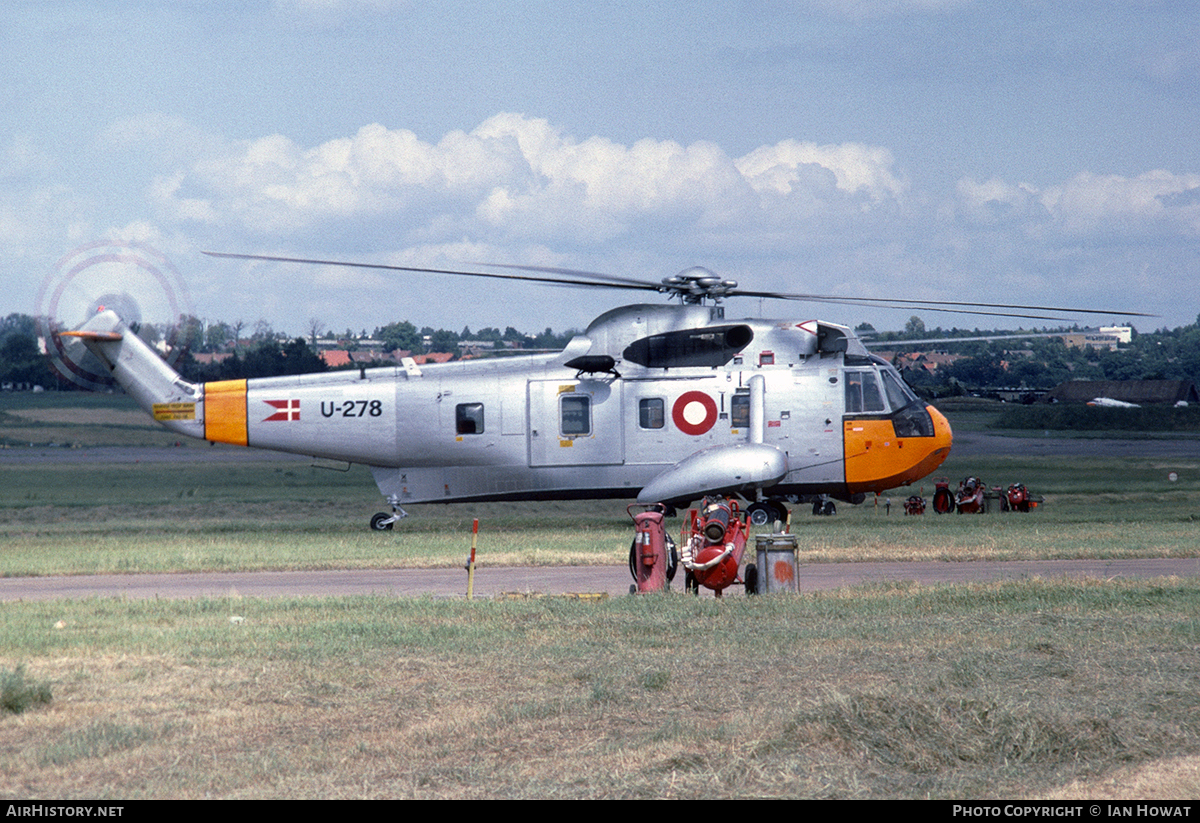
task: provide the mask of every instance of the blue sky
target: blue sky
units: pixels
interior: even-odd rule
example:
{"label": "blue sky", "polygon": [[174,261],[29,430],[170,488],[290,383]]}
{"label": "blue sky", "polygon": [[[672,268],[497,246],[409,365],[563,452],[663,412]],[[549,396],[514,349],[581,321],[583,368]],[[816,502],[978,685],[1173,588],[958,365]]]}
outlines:
{"label": "blue sky", "polygon": [[[402,319],[439,327],[581,328],[600,310],[643,296],[211,259],[201,249],[449,267],[488,262],[562,266],[655,280],[701,264],[750,288],[863,296],[1077,305],[1154,312],[1139,329],[1194,323],[1200,301],[1200,5],[1179,0],[747,0],[743,2],[423,2],[419,0],[243,0],[236,2],[8,2],[0,9],[0,274],[6,287],[0,313],[37,311],[39,288],[92,243],[135,244],[163,254],[181,275],[197,315],[302,333],[314,318],[329,328],[359,330]],[[822,319],[899,329],[913,312],[744,300],[731,301],[728,314]],[[928,326],[991,327],[993,319],[918,311]]]}

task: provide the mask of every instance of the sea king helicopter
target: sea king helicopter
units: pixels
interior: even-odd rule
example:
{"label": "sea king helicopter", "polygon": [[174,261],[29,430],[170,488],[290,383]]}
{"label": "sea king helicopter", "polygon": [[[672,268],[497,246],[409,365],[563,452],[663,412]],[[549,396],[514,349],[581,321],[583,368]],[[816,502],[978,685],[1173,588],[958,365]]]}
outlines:
{"label": "sea king helicopter", "polygon": [[[374,515],[370,528],[383,531],[405,516],[405,504],[624,498],[669,510],[712,495],[737,496],[751,525],[787,519],[788,502],[862,501],[866,495],[912,484],[933,472],[950,454],[953,436],[944,414],[918,398],[890,363],[872,354],[849,327],[819,320],[728,319],[722,301],[735,296],[830,302],[830,296],[751,291],[698,267],[655,282],[555,268],[496,265],[505,272],[455,271],[376,264],[206,252],[211,256],[289,264],[319,264],[647,291],[668,295],[674,303],[624,305],[601,314],[560,352],[419,366],[407,358],[397,366],[294,376],[193,383],[182,378],[112,310],[100,310],[79,328],[59,333],[64,345],[84,345],[129,395],[162,426],[180,435],[222,443],[288,452],[368,467],[391,510]],[[1047,317],[1010,311],[1089,311],[993,304],[1007,316]],[[974,306],[905,300],[904,306]]]}

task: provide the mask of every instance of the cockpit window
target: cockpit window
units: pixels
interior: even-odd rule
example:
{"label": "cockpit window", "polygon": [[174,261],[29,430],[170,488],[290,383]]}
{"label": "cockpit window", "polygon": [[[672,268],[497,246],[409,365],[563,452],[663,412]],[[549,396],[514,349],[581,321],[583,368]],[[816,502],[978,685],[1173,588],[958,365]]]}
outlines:
{"label": "cockpit window", "polygon": [[845,376],[845,410],[847,414],[866,413],[875,413],[887,411],[875,373],[871,371],[846,371]]}
{"label": "cockpit window", "polygon": [[846,414],[867,414],[888,413],[897,437],[935,437],[936,430],[930,413],[889,364],[880,360],[875,370],[848,370],[844,372]]}
{"label": "cockpit window", "polygon": [[889,369],[880,371],[889,404],[894,409],[902,408],[918,399],[912,391],[896,374]]}

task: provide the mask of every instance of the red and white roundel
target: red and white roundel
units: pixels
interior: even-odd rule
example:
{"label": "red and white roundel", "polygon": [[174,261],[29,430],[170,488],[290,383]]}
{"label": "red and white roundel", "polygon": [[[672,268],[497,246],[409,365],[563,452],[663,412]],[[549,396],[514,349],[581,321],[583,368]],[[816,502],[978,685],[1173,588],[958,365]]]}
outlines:
{"label": "red and white roundel", "polygon": [[682,431],[690,435],[700,435],[710,430],[717,420],[718,415],[716,403],[711,397],[700,391],[689,391],[680,396],[672,406],[672,418],[676,426]]}

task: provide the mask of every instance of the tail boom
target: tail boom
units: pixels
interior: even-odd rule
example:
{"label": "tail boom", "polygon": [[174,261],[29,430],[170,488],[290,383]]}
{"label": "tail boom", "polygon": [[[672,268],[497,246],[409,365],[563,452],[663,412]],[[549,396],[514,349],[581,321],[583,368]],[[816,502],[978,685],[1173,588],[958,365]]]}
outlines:
{"label": "tail boom", "polygon": [[65,332],[60,335],[79,339],[110,372],[113,378],[142,408],[167,429],[186,436],[204,439],[204,389],[199,385],[186,381],[158,356],[156,352],[128,328],[113,311],[107,310],[97,314],[78,330]]}

